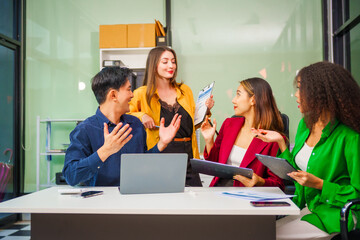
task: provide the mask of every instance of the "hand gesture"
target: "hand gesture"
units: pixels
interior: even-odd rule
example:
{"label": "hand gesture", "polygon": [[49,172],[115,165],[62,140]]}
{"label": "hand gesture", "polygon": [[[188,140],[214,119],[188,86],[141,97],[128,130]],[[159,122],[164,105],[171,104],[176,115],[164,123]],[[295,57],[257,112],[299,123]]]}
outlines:
{"label": "hand gesture", "polygon": [[206,116],[205,120],[202,124],[200,130],[202,135],[203,135],[205,142],[209,142],[213,141],[213,138],[215,134],[216,129],[216,125],[217,125],[215,118],[212,127],[210,123],[212,121]]}
{"label": "hand gesture", "polygon": [[283,138],[281,134],[275,131],[274,131],[259,129],[251,128],[252,133],[257,134],[254,136],[260,139],[265,142],[277,142],[282,140]]}
{"label": "hand gesture", "polygon": [[176,113],[168,127],[166,127],[164,126],[165,122],[165,118],[161,118],[159,131],[159,135],[160,139],[158,143],[158,149],[161,151],[165,149],[166,147],[172,140],[175,136],[177,132],[180,127],[181,119],[181,115],[177,114]]}
{"label": "hand gesture", "polygon": [[133,130],[129,126],[129,124],[127,124],[123,127],[122,128],[123,123],[119,123],[113,130],[111,133],[109,133],[108,126],[105,122],[104,125],[104,143],[102,147],[97,150],[98,154],[101,160],[104,162],[108,157],[117,152],[128,142],[130,141],[133,135],[129,133]]}
{"label": "hand gesture", "polygon": [[292,177],[293,179],[297,181],[300,185],[309,187],[317,189],[322,190],[323,184],[323,180],[317,177],[310,173],[304,171],[300,171],[300,170],[296,172],[295,171],[288,174],[288,176]]}
{"label": "hand gesture", "polygon": [[253,175],[251,179],[241,175],[236,175],[232,178],[240,182],[246,187],[263,186],[265,184],[265,180],[256,174],[254,172]]}
{"label": "hand gesture", "polygon": [[143,124],[145,128],[153,129],[157,127],[154,126],[156,126],[154,121],[153,118],[152,119],[149,115],[145,114],[144,114],[141,119]]}
{"label": "hand gesture", "polygon": [[254,136],[265,142],[277,142],[282,153],[283,152],[285,151],[287,147],[284,139],[282,135],[279,133],[275,131],[259,129],[255,129],[253,128],[251,129],[252,133],[257,134]]}
{"label": "hand gesture", "polygon": [[208,109],[208,112],[214,105],[215,101],[213,99],[213,95],[211,95],[210,98],[207,99],[205,103],[205,104]]}

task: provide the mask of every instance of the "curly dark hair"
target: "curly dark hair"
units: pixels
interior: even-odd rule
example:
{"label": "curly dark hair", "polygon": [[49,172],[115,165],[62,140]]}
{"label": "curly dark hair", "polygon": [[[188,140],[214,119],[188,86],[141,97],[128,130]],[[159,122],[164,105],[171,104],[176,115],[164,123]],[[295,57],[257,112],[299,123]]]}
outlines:
{"label": "curly dark hair", "polygon": [[323,113],[330,114],[331,123],[336,119],[360,133],[360,113],[359,109],[360,103],[360,87],[354,79],[350,72],[345,69],[341,66],[330,62],[319,62],[302,68],[295,79],[295,82],[300,82],[300,94],[301,104],[303,108],[305,123],[310,130],[320,118]]}

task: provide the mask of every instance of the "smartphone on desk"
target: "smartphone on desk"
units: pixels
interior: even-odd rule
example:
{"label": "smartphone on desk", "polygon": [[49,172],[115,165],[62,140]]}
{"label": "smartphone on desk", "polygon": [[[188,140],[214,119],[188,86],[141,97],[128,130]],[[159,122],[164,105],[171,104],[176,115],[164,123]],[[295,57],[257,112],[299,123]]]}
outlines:
{"label": "smartphone on desk", "polygon": [[81,196],[85,198],[86,198],[99,195],[103,194],[103,191],[88,191],[81,193]]}
{"label": "smartphone on desk", "polygon": [[255,207],[273,207],[286,206],[290,206],[290,203],[283,201],[250,201],[251,205]]}

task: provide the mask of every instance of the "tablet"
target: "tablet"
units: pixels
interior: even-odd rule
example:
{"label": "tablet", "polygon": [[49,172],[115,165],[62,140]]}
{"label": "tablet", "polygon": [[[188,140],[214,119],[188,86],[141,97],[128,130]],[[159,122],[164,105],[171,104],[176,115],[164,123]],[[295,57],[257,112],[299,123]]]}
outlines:
{"label": "tablet", "polygon": [[248,168],[243,168],[229,165],[216,162],[207,161],[207,160],[194,159],[190,159],[191,165],[193,171],[196,172],[208,175],[215,176],[226,179],[231,179],[236,175],[241,175],[250,178],[252,178],[253,172],[253,170]]}
{"label": "tablet", "polygon": [[287,175],[287,174],[294,171],[297,171],[288,161],[284,159],[271,156],[263,155],[259,154],[255,154],[259,161],[261,162],[267,167],[275,174],[281,178],[287,180],[288,180],[294,181],[295,180]]}
{"label": "tablet", "polygon": [[196,103],[195,109],[194,124],[195,126],[200,124],[204,121],[207,111],[207,107],[205,104],[206,100],[211,96],[214,85],[215,82],[212,82],[212,83],[203,88],[199,93]]}

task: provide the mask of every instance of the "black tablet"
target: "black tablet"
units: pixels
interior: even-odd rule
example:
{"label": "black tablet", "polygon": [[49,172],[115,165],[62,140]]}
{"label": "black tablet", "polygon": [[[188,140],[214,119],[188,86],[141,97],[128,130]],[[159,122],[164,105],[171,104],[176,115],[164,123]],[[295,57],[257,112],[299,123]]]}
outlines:
{"label": "black tablet", "polygon": [[250,178],[252,178],[253,172],[253,170],[248,168],[243,168],[229,165],[205,160],[195,159],[190,159],[191,165],[193,171],[196,172],[208,175],[215,176],[226,179],[231,179],[236,175],[241,175]]}
{"label": "black tablet", "polygon": [[288,161],[284,159],[271,156],[263,155],[259,154],[255,154],[259,161],[262,163],[271,170],[271,171],[282,179],[294,181],[295,180],[287,175],[287,174],[294,171],[297,171]]}

